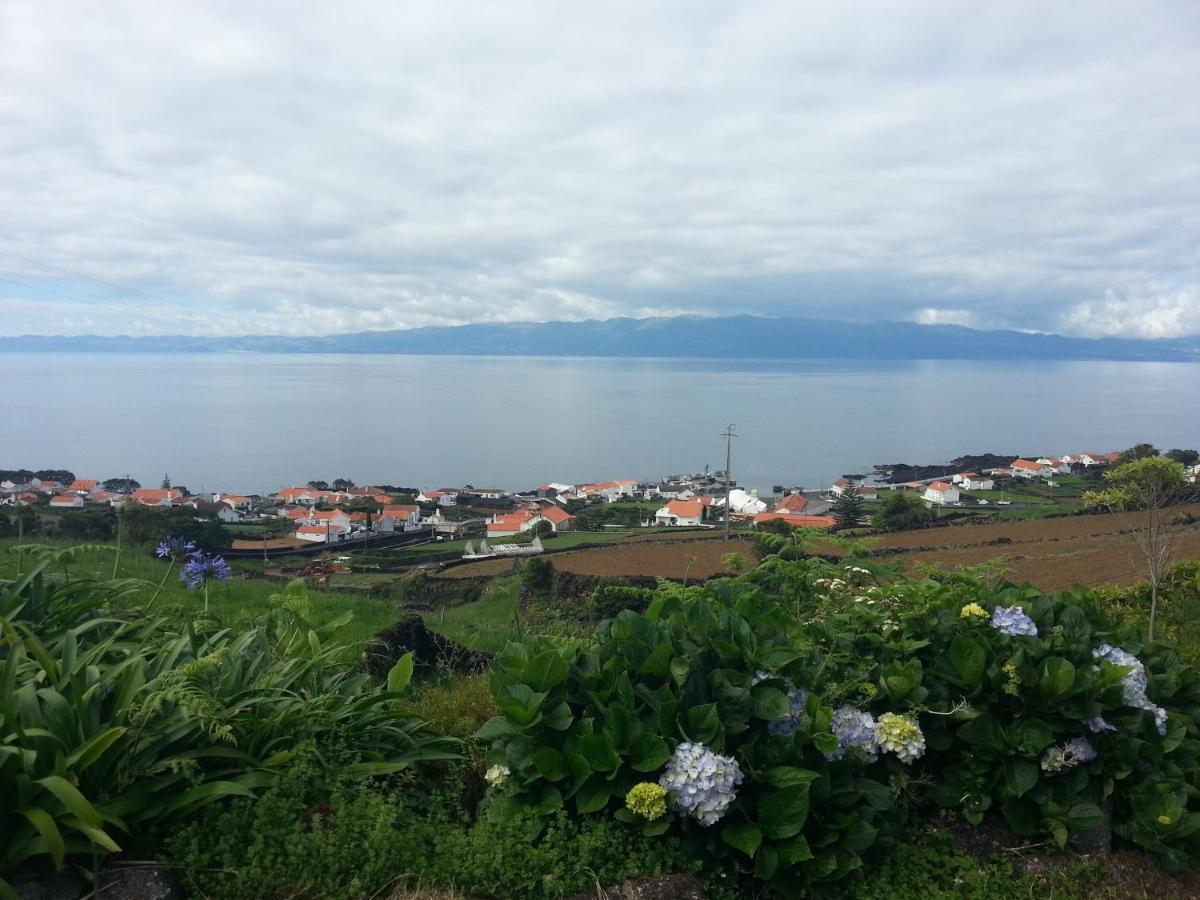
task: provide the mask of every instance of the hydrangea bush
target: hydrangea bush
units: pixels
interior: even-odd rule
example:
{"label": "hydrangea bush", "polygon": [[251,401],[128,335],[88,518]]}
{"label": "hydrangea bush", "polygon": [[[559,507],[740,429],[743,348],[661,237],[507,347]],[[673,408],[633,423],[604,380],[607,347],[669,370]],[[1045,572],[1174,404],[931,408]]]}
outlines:
{"label": "hydrangea bush", "polygon": [[[656,835],[669,830],[690,840],[697,852],[731,859],[747,873],[791,897],[816,882],[840,879],[861,866],[868,850],[891,843],[903,827],[910,801],[924,799],[959,811],[971,823],[995,815],[1019,836],[1064,842],[1111,816],[1116,833],[1183,866],[1200,850],[1200,749],[1194,717],[1200,710],[1200,680],[1165,647],[1148,647],[1110,621],[1088,593],[1047,597],[1031,588],[990,586],[970,578],[864,581],[850,566],[774,556],[743,576],[688,588],[662,582],[644,613],[622,612],[583,641],[536,639],[509,645],[492,666],[492,688],[500,713],[478,735],[491,743],[489,762],[511,774],[493,793],[489,813],[501,819],[550,816],[558,811],[616,816]],[[662,789],[661,815],[651,791]]]}

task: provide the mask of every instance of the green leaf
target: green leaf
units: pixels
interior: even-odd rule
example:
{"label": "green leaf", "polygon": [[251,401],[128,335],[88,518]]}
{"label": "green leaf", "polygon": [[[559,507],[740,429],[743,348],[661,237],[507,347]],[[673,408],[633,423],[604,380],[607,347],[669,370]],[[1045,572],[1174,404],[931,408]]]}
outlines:
{"label": "green leaf", "polygon": [[663,677],[670,673],[672,666],[673,648],[670,643],[664,643],[659,645],[650,653],[642,664],[640,670],[644,674],[652,676]]}
{"label": "green leaf", "polygon": [[807,785],[821,776],[817,772],[801,768],[788,766],[778,766],[767,770],[765,774],[765,779],[768,784],[778,788],[783,788]]}
{"label": "green leaf", "polygon": [[671,755],[667,745],[663,739],[651,732],[644,732],[634,741],[630,751],[631,766],[635,771],[642,772],[655,771],[667,762]]}
{"label": "green leaf", "polygon": [[604,808],[611,795],[611,784],[604,779],[593,775],[580,788],[574,797],[578,811],[582,814],[596,812]]}
{"label": "green leaf", "polygon": [[751,695],[753,702],[753,713],[755,717],[769,721],[779,718],[788,714],[790,709],[785,693],[778,688],[765,684],[761,684],[751,688]]}
{"label": "green leaf", "polygon": [[812,859],[814,855],[804,835],[798,835],[783,844],[776,845],[778,850],[781,864],[786,867]]}
{"label": "green leaf", "polygon": [[1008,748],[1008,742],[1003,729],[994,716],[989,713],[985,713],[962,725],[958,730],[959,737],[966,742],[979,746],[994,753],[1006,753]]}
{"label": "green leaf", "polygon": [[580,750],[592,770],[596,772],[604,772],[611,771],[619,765],[619,759],[609,738],[603,733],[584,735],[580,740]]}
{"label": "green leaf", "polygon": [[488,720],[473,736],[479,740],[492,740],[498,738],[515,736],[521,732],[506,716],[495,716]]}
{"label": "green leaf", "polygon": [[527,666],[522,680],[534,691],[545,692],[566,680],[569,673],[569,665],[556,650],[547,650],[538,654],[531,659]]}
{"label": "green leaf", "polygon": [[772,791],[766,794],[758,801],[758,817],[765,836],[772,839],[788,839],[801,831],[807,818],[809,806],[809,789],[807,785],[797,785]]}
{"label": "green leaf", "polygon": [[564,701],[560,702],[548,712],[544,712],[541,724],[555,730],[564,731],[568,729],[574,720],[569,704]]}
{"label": "green leaf", "polygon": [[1015,797],[1020,797],[1033,788],[1037,782],[1039,770],[1038,765],[1029,759],[1013,756],[1005,759],[1003,763],[1003,770],[1006,786],[1011,795]]}
{"label": "green leaf", "polygon": [[752,823],[742,821],[738,822],[729,822],[721,828],[721,838],[723,842],[739,850],[746,855],[753,858],[761,844],[763,835],[761,829]]}
{"label": "green leaf", "polygon": [[1062,698],[1070,692],[1076,674],[1074,665],[1069,661],[1060,657],[1049,657],[1044,661],[1039,686],[1042,696],[1048,700],[1057,700]]}
{"label": "green leaf", "polygon": [[686,659],[679,657],[674,657],[670,662],[670,673],[672,678],[676,684],[682,686],[687,677],[690,667]]}
{"label": "green leaf", "polygon": [[35,782],[50,791],[66,808],[70,812],[83,822],[94,827],[100,827],[102,823],[102,818],[96,810],[76,788],[60,776],[52,775],[39,779]]}
{"label": "green leaf", "polygon": [[715,703],[708,703],[692,707],[686,711],[684,732],[691,741],[706,744],[712,744],[720,732],[721,726],[719,713]]}
{"label": "green leaf", "polygon": [[1026,719],[1009,726],[1009,734],[1012,741],[1024,754],[1037,754],[1055,742],[1054,732],[1046,722],[1038,719]]}
{"label": "green leaf", "polygon": [[558,781],[566,777],[568,772],[564,756],[559,750],[544,746],[537,749],[533,754],[533,763],[541,776],[550,781]]}
{"label": "green leaf", "polygon": [[411,651],[402,656],[390,669],[387,678],[387,688],[389,692],[398,693],[403,692],[410,682],[414,671],[414,657]]}
{"label": "green leaf", "polygon": [[79,772],[85,770],[101,757],[111,744],[124,734],[127,729],[120,727],[108,729],[87,742],[67,758],[67,769],[74,772]]}
{"label": "green leaf", "polygon": [[956,672],[961,686],[972,691],[979,686],[986,662],[986,653],[983,647],[972,638],[960,634],[955,636],[948,650],[947,657]]}
{"label": "green leaf", "polygon": [[53,860],[56,868],[61,869],[65,858],[65,843],[53,817],[39,807],[33,807],[20,810],[21,814],[31,823],[41,836],[45,845]]}
{"label": "green leaf", "polygon": [[779,852],[772,846],[766,846],[761,849],[755,860],[755,877],[766,882],[773,877],[779,867]]}

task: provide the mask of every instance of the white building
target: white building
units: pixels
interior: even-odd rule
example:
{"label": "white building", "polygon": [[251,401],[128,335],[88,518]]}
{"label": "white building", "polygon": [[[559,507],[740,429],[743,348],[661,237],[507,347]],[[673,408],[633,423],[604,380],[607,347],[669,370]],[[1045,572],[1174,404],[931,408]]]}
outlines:
{"label": "white building", "polygon": [[926,501],[932,504],[945,505],[959,502],[960,496],[959,489],[949,482],[936,481],[927,486],[923,496]]}
{"label": "white building", "polygon": [[967,473],[963,475],[959,485],[962,490],[973,491],[989,491],[994,489],[994,481],[992,478],[971,473]]}
{"label": "white building", "polygon": [[671,500],[667,505],[657,510],[655,514],[655,523],[660,525],[675,526],[697,526],[702,524],[704,513],[704,505],[698,501],[682,500]]}

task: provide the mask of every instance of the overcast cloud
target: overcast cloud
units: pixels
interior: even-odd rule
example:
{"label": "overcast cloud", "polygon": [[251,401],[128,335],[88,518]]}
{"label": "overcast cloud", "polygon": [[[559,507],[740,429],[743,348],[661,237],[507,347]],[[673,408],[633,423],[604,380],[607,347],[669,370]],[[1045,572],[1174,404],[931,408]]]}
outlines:
{"label": "overcast cloud", "polygon": [[66,3],[5,0],[0,18],[0,333],[324,333],[486,321],[572,319],[693,312],[897,319],[1106,335],[1158,337],[1200,333],[1200,6],[1197,2],[1001,2],[567,3],[128,2]]}

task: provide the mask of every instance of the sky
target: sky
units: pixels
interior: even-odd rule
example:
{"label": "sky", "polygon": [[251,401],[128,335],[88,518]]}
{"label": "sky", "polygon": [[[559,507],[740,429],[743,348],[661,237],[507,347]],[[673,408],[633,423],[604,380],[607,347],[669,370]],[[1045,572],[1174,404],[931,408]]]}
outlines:
{"label": "sky", "polygon": [[0,4],[0,334],[321,334],[465,323],[733,313],[959,324],[1093,336],[1176,337],[1200,332],[1200,2],[1059,2],[668,2],[542,3],[172,2],[6,0]]}

